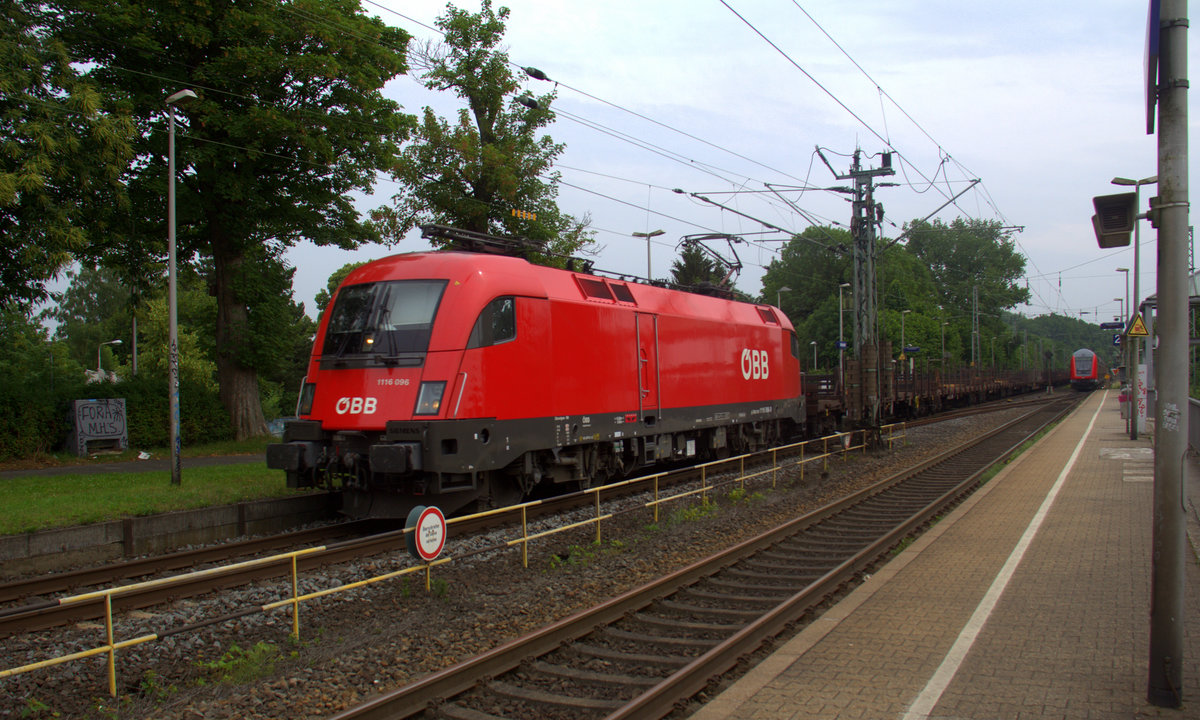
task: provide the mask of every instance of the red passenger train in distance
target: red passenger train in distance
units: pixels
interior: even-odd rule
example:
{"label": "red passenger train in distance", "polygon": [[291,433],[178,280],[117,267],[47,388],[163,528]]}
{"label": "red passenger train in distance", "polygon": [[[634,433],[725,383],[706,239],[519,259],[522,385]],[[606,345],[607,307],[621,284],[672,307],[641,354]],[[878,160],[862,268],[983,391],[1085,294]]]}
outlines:
{"label": "red passenger train in distance", "polygon": [[1107,370],[1098,355],[1091,350],[1085,348],[1078,350],[1071,355],[1069,372],[1071,388],[1082,391],[1090,391],[1099,387],[1107,374]]}
{"label": "red passenger train in distance", "polygon": [[542,266],[506,255],[443,251],[397,255],[374,261],[353,271],[339,287],[319,325],[295,420],[286,425],[283,441],[267,447],[267,466],[285,470],[290,487],[332,484],[333,477],[341,478],[345,514],[402,517],[414,505],[436,505],[446,512],[512,504],[543,488],[551,492],[598,485],[663,462],[717,458],[761,447],[799,432],[805,420],[798,342],[789,319],[775,308]]}

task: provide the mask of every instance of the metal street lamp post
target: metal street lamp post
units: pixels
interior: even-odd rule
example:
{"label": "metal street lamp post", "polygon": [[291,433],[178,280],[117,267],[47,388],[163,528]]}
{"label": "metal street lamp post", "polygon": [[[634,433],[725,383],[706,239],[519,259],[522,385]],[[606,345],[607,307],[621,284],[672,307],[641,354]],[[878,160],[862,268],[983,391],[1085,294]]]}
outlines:
{"label": "metal street lamp post", "polygon": [[[1112,184],[1122,186],[1133,186],[1135,191],[1135,212],[1139,213],[1134,221],[1134,248],[1133,291],[1132,302],[1128,307],[1131,315],[1134,314],[1134,308],[1140,305],[1140,219],[1146,216],[1140,213],[1140,189],[1142,185],[1157,183],[1159,178],[1155,175],[1137,180],[1121,177],[1112,178]],[[1133,371],[1130,375],[1131,400],[1130,413],[1130,438],[1136,441],[1140,430],[1139,426],[1138,399],[1139,391],[1138,384],[1139,370],[1140,340],[1126,336],[1128,340],[1132,340],[1129,351],[1130,359],[1129,364]]]}
{"label": "metal street lamp post", "polygon": [[116,344],[122,344],[122,339],[115,339],[110,341],[100,343],[97,352],[97,372],[98,378],[102,371],[101,362],[101,350],[105,345]]}
{"label": "metal street lamp post", "polygon": [[817,366],[817,344],[815,340],[810,342],[813,352],[813,363],[812,367],[814,371]]}
{"label": "metal street lamp post", "polygon": [[[1131,311],[1133,306],[1129,303],[1129,268],[1120,267],[1115,270],[1124,274],[1125,286],[1125,306]],[[1122,319],[1127,320],[1124,316]]]}
{"label": "metal street lamp post", "polygon": [[169,271],[168,288],[169,340],[168,356],[169,374],[169,408],[171,468],[171,485],[181,485],[181,453],[179,389],[178,327],[177,320],[177,265],[175,203],[175,157],[174,146],[175,124],[175,107],[197,98],[196,94],[188,88],[168,96],[165,101],[169,118],[168,155],[168,257]]}
{"label": "metal street lamp post", "polygon": [[666,232],[660,229],[648,232],[633,232],[632,237],[646,238],[647,248],[647,280],[652,279],[651,268],[651,238],[662,235]]}
{"label": "metal street lamp post", "polygon": [[781,296],[783,292],[791,292],[791,288],[786,286],[782,286],[777,291],[777,303],[776,307],[778,307],[782,310],[781,300]]}
{"label": "metal street lamp post", "polygon": [[[902,328],[901,347],[901,357],[907,359],[906,343],[905,338],[905,316],[911,312],[910,308],[901,311]],[[901,367],[904,369],[907,363]]]}

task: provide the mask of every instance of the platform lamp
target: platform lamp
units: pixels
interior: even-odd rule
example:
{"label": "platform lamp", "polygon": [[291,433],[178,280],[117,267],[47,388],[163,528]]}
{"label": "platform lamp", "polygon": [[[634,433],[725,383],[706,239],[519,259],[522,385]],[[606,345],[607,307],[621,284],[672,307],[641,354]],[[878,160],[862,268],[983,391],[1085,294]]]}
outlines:
{"label": "platform lamp", "polygon": [[651,268],[651,238],[662,235],[666,232],[660,229],[647,232],[633,232],[632,237],[646,238],[647,248],[647,274],[646,278],[648,281],[652,279]]}
{"label": "platform lamp", "polygon": [[97,352],[97,375],[99,376],[102,370],[101,363],[101,350],[106,345],[117,345],[122,344],[122,339],[115,339],[110,341],[100,343]]}
{"label": "platform lamp", "polygon": [[907,359],[906,343],[905,338],[905,320],[907,314],[911,313],[911,309],[906,309],[901,311],[902,330],[901,341],[901,357]]}
{"label": "platform lamp", "polygon": [[812,367],[814,371],[817,366],[817,343],[815,340],[810,342],[813,352],[813,363]]}
{"label": "platform lamp", "polygon": [[777,289],[777,303],[776,307],[780,308],[782,311],[781,298],[783,292],[790,292],[792,291],[791,287],[783,286]]}
{"label": "platform lamp", "polygon": [[169,120],[168,149],[168,262],[169,268],[168,289],[169,339],[168,355],[169,377],[169,408],[171,468],[171,485],[181,485],[181,456],[178,337],[177,308],[177,265],[175,203],[175,156],[174,147],[175,125],[175,107],[197,99],[197,95],[191,89],[182,89],[165,98]]}
{"label": "platform lamp", "polygon": [[[1140,212],[1140,186],[1157,183],[1159,178],[1155,175],[1137,180],[1123,177],[1114,177],[1111,182],[1114,185],[1134,187],[1135,194],[1134,245],[1133,291],[1132,302],[1127,306],[1131,314],[1140,303],[1140,224],[1139,220],[1147,216]],[[1136,338],[1127,338],[1131,341],[1129,352],[1131,359],[1129,363],[1134,371],[1131,376],[1130,389],[1131,409],[1130,436],[1131,440],[1137,440],[1139,431],[1138,424],[1138,370],[1140,350],[1140,341]]]}

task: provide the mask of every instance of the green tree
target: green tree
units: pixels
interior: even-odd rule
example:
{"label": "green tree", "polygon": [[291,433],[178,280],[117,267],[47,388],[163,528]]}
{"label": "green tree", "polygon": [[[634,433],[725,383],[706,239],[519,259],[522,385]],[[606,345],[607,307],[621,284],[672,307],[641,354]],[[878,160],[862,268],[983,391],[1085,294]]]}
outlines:
{"label": "green tree", "polygon": [[956,219],[948,224],[936,219],[933,223],[915,222],[907,226],[909,236],[905,247],[931,271],[942,308],[971,309],[977,291],[980,311],[994,315],[1029,300],[1029,291],[1018,283],[1024,274],[1025,262],[1011,238],[1011,231],[1005,229],[999,221]]}
{"label": "green tree", "polygon": [[90,81],[81,75],[65,45],[50,34],[56,15],[47,3],[13,0],[0,5],[0,51],[5,59],[0,65],[0,254],[0,306],[12,302],[31,304],[47,298],[46,282],[56,276],[102,229],[94,223],[96,208],[123,200],[120,176],[132,154],[129,139],[134,127],[126,114],[112,111]]}
{"label": "green tree", "polygon": [[851,258],[849,252],[850,236],[847,231],[830,227],[809,227],[789,241],[782,249],[778,258],[771,261],[763,276],[763,298],[765,302],[780,302],[783,310],[795,321],[810,315],[827,302],[831,293],[835,296],[833,307],[836,312],[836,296],[839,283],[850,281],[852,271]]}
{"label": "green tree", "polygon": [[436,24],[444,32],[445,42],[410,49],[411,60],[428,89],[452,92],[466,103],[452,124],[426,107],[410,144],[397,159],[392,171],[404,189],[393,198],[396,207],[378,211],[375,216],[387,226],[389,236],[397,241],[415,226],[430,223],[449,225],[475,232],[527,238],[542,250],[534,260],[564,267],[567,257],[591,244],[587,217],[577,219],[560,211],[556,203],[558,174],[552,170],[552,164],[564,147],[538,132],[555,119],[550,107],[556,93],[535,96],[523,91],[505,53],[498,49],[509,14],[508,8],[493,9],[490,0],[483,0],[479,14],[472,14],[449,5]]}
{"label": "green tree", "polygon": [[318,291],[315,297],[316,310],[318,314],[323,313],[334,294],[339,286],[352,271],[367,263],[364,262],[356,262],[344,265],[329,276],[326,287]]}
{"label": "green tree", "polygon": [[724,279],[724,275],[709,256],[701,249],[692,244],[681,249],[679,257],[672,264],[671,270],[673,283],[684,288],[693,288],[711,285],[719,285]]}
{"label": "green tree", "polygon": [[164,98],[182,88],[194,88],[200,99],[178,111],[177,182],[180,258],[205,258],[206,277],[217,306],[214,333],[221,397],[239,439],[266,431],[259,393],[259,376],[267,345],[259,335],[262,293],[251,292],[257,277],[268,277],[268,284],[277,288],[281,250],[302,239],[349,248],[381,238],[375,226],[362,220],[348,193],[372,189],[376,172],[388,166],[411,122],[381,92],[384,83],[405,70],[404,49],[408,34],[363,15],[358,0],[265,0],[249,3],[203,0],[174,5],[146,0],[60,0],[65,25],[61,33],[78,62],[90,64],[89,76],[139,120],[138,159],[127,173],[134,209],[126,223],[110,223],[113,234],[128,233],[129,246],[138,247],[147,233],[166,237],[162,227],[167,141]]}
{"label": "green tree", "polygon": [[[797,235],[783,247],[778,258],[772,260],[763,276],[763,301],[772,304],[777,302],[792,322],[803,347],[817,340],[819,363],[829,366],[837,355],[839,285],[851,279],[852,267],[849,249],[851,240],[848,232],[838,228],[812,226]],[[844,315],[845,337],[851,337],[852,316],[848,311]],[[849,292],[843,294],[849,308]]]}
{"label": "green tree", "polygon": [[[56,322],[55,335],[69,350],[73,359],[85,367],[94,367],[99,345],[115,339],[122,340],[121,355],[132,354],[130,295],[111,270],[82,265],[69,274],[70,282],[66,289],[54,295],[56,306],[45,313]],[[115,350],[110,346],[104,349],[115,355]],[[106,369],[112,370],[112,365],[106,365]]]}
{"label": "green tree", "polygon": [[0,460],[31,456],[49,452],[62,443],[68,431],[67,398],[84,397],[84,367],[72,359],[66,348],[50,341],[44,328],[34,321],[25,309],[14,303],[0,308],[0,342],[6,350],[0,354],[0,403],[6,410],[0,414]]}

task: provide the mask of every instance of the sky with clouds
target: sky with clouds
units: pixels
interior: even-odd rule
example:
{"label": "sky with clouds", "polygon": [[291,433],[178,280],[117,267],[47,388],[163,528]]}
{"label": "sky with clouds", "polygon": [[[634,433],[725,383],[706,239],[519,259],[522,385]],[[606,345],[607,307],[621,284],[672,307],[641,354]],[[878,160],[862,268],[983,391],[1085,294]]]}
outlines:
{"label": "sky with clouds", "polygon": [[[862,149],[864,166],[878,167],[882,151],[893,150],[897,172],[875,196],[886,207],[885,235],[895,236],[906,222],[927,216],[975,179],[982,181],[934,217],[995,219],[1023,229],[1013,236],[1026,259],[1031,305],[1019,309],[1030,316],[1054,312],[1089,319],[1117,314],[1126,283],[1116,267],[1133,267],[1133,248],[1100,251],[1091,230],[1092,196],[1120,191],[1109,183],[1114,176],[1141,178],[1156,174],[1156,138],[1145,133],[1144,58],[1147,6],[1126,0],[972,3],[931,0],[653,0],[510,0],[505,44],[512,62],[541,69],[554,83],[528,80],[529,90],[541,95],[557,83],[556,121],[547,132],[567,147],[556,163],[563,179],[559,207],[575,216],[590,215],[601,251],[595,266],[612,272],[646,275],[646,243],[631,233],[663,229],[652,245],[651,272],[666,278],[680,236],[710,232],[738,233],[749,242],[736,248],[744,267],[737,285],[751,295],[761,292],[761,274],[787,237],[755,221],[673,190],[682,188],[789,231],[850,219],[846,196],[817,189],[839,184],[814,151],[819,146],[837,172],[847,172],[852,151]],[[312,298],[341,264],[427,248],[417,236],[389,249],[377,246],[350,252],[303,245],[292,251],[297,297],[312,311]],[[425,40],[438,38],[432,27],[446,3],[421,0],[369,0],[364,10]],[[414,114],[428,105],[444,116],[456,112],[455,98],[427,91],[411,76],[392,80],[384,92]],[[1142,296],[1154,292],[1155,234],[1146,224],[1142,234]],[[382,181],[363,207],[385,203],[396,187]],[[478,0],[464,0],[456,6],[474,11]]]}

